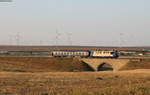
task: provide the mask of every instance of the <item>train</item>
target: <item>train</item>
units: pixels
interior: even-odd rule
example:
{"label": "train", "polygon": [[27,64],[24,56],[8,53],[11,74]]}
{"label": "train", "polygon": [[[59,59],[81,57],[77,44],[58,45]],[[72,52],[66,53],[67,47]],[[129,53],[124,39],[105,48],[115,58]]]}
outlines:
{"label": "train", "polygon": [[91,57],[100,58],[102,57],[105,58],[103,57],[108,58],[118,58],[119,56],[119,55],[118,51],[114,50],[109,51],[105,50],[51,50],[49,51],[0,51],[0,55],[16,56],[44,56],[59,57]]}
{"label": "train", "polygon": [[84,50],[80,51],[82,50],[53,50],[55,51],[50,51],[52,52],[52,56],[55,57],[85,57],[100,58],[118,58],[119,56],[118,52],[116,50],[108,51],[95,50],[91,51],[87,50],[86,51]]}

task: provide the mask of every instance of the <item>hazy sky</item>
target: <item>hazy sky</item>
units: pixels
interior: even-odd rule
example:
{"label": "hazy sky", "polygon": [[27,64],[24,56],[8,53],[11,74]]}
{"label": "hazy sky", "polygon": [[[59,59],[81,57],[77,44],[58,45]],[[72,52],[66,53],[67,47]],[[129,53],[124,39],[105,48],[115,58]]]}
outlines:
{"label": "hazy sky", "polygon": [[142,45],[146,46],[150,46],[150,0],[13,0],[13,2],[0,2],[0,44],[16,44],[18,43],[24,45],[56,45],[54,44],[63,45],[86,45],[107,46],[117,46],[121,45],[128,46],[138,46]]}

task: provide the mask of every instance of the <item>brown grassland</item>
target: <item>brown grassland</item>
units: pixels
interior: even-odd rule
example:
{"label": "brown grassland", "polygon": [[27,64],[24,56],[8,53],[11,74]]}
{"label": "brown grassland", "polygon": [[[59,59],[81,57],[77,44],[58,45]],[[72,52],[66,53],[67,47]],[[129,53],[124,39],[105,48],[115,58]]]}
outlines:
{"label": "brown grassland", "polygon": [[[96,72],[92,72],[92,71],[88,66],[83,63],[81,64],[78,60],[74,59],[48,58],[37,58],[31,57],[33,58],[23,57],[0,57],[0,95],[150,95],[150,71],[148,67],[150,67],[150,62],[149,60],[145,61],[142,63],[133,63],[133,65],[128,64],[122,69],[125,70],[129,70],[127,71],[112,71]],[[79,71],[77,72],[71,72],[73,71]],[[137,70],[132,70],[134,69],[139,69]],[[131,68],[127,67],[130,66]],[[139,66],[137,65],[140,64]]]}
{"label": "brown grassland", "polygon": [[59,72],[55,73],[49,72],[41,73],[23,73],[1,72],[0,75],[0,95],[150,95],[150,71],[140,71],[116,72],[111,72],[106,72]]}

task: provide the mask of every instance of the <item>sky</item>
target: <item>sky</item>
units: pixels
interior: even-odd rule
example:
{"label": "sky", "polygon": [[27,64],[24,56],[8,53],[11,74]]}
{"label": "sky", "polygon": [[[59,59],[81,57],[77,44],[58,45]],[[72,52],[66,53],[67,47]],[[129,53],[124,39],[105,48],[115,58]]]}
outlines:
{"label": "sky", "polygon": [[0,2],[0,45],[71,45],[92,46],[150,46],[150,0],[12,0],[12,2]]}

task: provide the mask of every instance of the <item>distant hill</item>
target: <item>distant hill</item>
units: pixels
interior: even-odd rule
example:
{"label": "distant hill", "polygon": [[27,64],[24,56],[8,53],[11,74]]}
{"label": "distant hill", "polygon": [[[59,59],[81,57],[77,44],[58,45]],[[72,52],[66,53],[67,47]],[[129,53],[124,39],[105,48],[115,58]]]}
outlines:
{"label": "distant hill", "polygon": [[121,50],[134,50],[138,51],[145,50],[150,50],[150,46],[144,47],[140,46],[142,47],[113,47],[99,46],[11,46],[1,45],[0,48],[0,50],[16,51],[42,51],[57,50],[94,50],[98,49],[107,50],[105,49],[110,50],[114,49]]}

